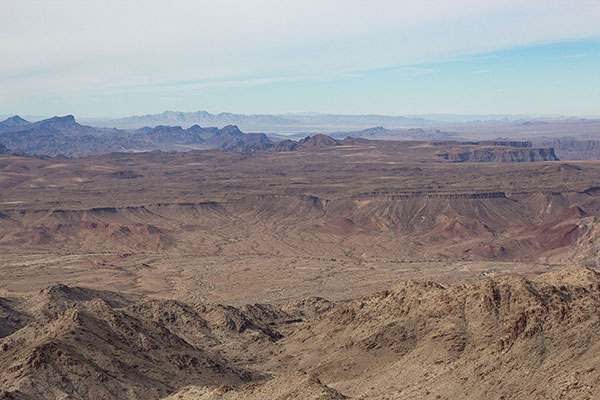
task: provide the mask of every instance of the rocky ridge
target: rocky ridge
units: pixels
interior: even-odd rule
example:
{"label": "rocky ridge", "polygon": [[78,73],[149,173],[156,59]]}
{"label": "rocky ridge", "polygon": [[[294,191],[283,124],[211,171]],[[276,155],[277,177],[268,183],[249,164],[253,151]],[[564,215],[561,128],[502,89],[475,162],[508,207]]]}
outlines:
{"label": "rocky ridge", "polygon": [[157,126],[153,128],[145,127],[131,132],[117,129],[97,128],[77,123],[72,115],[60,117],[55,117],[33,123],[29,123],[17,116],[0,123],[0,143],[10,148],[30,155],[53,156],[62,155],[72,157],[79,157],[117,152],[180,151],[188,151],[192,149],[206,149],[223,148],[268,142],[267,137],[263,134],[255,133],[247,134],[242,132],[235,126],[226,126],[222,128],[203,128],[197,125],[184,129],[179,126]]}
{"label": "rocky ridge", "polygon": [[599,396],[600,300],[600,275],[592,269],[572,266],[529,277],[504,276],[464,285],[446,286],[428,281],[408,281],[393,288],[354,300],[332,303],[317,298],[277,305],[260,304],[237,307],[203,303],[188,304],[169,300],[134,298],[109,292],[59,285],[46,288],[31,299],[1,300],[3,327],[10,318],[14,328],[3,331],[0,341],[0,399],[49,399],[64,398],[149,399],[169,395],[168,399],[305,399],[498,398],[512,399],[561,398],[584,399]]}
{"label": "rocky ridge", "polygon": [[453,162],[528,162],[551,161],[560,161],[552,148],[525,148],[499,147],[495,146],[490,148],[478,149],[470,149],[466,151],[459,151],[448,153],[441,153],[437,155],[446,160]]}

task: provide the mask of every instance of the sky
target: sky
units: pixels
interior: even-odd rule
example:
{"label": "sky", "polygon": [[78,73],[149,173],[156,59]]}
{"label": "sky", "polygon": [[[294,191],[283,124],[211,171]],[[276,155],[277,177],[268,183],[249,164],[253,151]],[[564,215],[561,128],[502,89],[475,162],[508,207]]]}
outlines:
{"label": "sky", "polygon": [[252,113],[321,112],[325,113],[405,115],[438,113],[461,114],[510,114],[600,116],[600,0],[366,0],[236,0],[175,1],[0,0],[0,114],[51,115],[73,114],[79,117],[117,117],[161,112],[165,110]]}

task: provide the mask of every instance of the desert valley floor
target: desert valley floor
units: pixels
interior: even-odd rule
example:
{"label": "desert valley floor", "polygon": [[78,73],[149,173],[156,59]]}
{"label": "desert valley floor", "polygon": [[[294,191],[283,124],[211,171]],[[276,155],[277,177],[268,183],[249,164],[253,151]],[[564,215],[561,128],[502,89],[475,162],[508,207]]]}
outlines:
{"label": "desert valley floor", "polygon": [[[356,141],[333,146],[319,145],[299,151],[257,152],[192,151],[185,153],[115,153],[81,158],[0,156],[0,399],[157,399],[249,399],[554,398],[593,398],[600,395],[600,276],[595,271],[600,259],[600,161],[535,161],[540,154],[501,143],[487,146],[441,141]],[[480,162],[519,159],[525,150],[534,162]]]}

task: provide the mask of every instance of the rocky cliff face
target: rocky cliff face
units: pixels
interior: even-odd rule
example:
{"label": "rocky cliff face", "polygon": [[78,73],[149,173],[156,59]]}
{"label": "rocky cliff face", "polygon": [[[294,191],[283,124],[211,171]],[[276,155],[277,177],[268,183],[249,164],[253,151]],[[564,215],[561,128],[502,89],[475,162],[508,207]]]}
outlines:
{"label": "rocky cliff face", "polygon": [[528,148],[532,147],[532,143],[529,141],[519,141],[499,140],[487,140],[485,141],[475,142],[475,144],[487,146],[504,146],[520,148]]}
{"label": "rocky cliff face", "polygon": [[600,140],[594,140],[580,139],[565,137],[566,138],[548,139],[541,138],[535,140],[535,145],[541,147],[551,147],[555,149],[557,156],[563,160],[600,160]]}
{"label": "rocky cliff face", "polygon": [[442,153],[438,154],[439,157],[452,162],[507,162],[511,163],[516,162],[557,161],[559,160],[555,153],[553,148],[533,148],[493,147],[488,148],[471,148],[461,151]]}
{"label": "rocky cliff face", "polygon": [[[304,151],[344,145],[361,146],[372,146],[387,147],[393,144],[401,144],[423,149],[428,148],[436,152],[439,158],[452,162],[505,162],[509,163],[516,162],[558,161],[559,159],[554,152],[553,148],[533,148],[530,141],[505,141],[501,140],[474,142],[440,141],[417,141],[409,140],[393,141],[371,140],[363,138],[348,137],[342,140],[338,140],[323,134],[316,135],[307,137],[297,142],[290,140],[285,140],[280,142],[262,141],[255,144],[239,145],[226,148],[226,151],[245,153],[283,152],[290,151]],[[439,150],[433,150],[436,146]]]}

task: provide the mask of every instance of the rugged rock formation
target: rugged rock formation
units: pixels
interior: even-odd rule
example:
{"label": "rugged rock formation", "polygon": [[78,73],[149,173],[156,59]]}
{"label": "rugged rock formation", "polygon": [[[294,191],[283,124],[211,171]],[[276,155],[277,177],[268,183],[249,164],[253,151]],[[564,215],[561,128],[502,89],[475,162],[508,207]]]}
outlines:
{"label": "rugged rock formation", "polygon": [[464,286],[446,287],[430,282],[408,282],[394,289],[337,306],[330,310],[297,325],[277,345],[284,350],[271,365],[286,365],[286,369],[301,369],[315,375],[324,383],[351,397],[373,399],[432,398],[560,398],[567,395],[572,398],[593,398],[599,395],[600,372],[597,368],[600,341],[598,312],[600,305],[600,275],[584,268],[573,267],[551,272],[543,276],[530,279],[512,277],[494,279]]}
{"label": "rugged rock formation", "polygon": [[329,136],[321,134],[318,134],[313,136],[309,136],[296,142],[288,139],[279,142],[263,141],[255,144],[245,145],[236,145],[225,149],[227,151],[243,153],[283,152],[290,151],[299,151],[323,148],[333,146],[339,146],[346,143],[339,141]]}
{"label": "rugged rock formation", "polygon": [[76,157],[126,151],[133,152],[162,150],[167,151],[179,151],[200,148],[206,149],[248,145],[270,142],[265,135],[256,133],[246,134],[242,132],[235,126],[226,126],[220,129],[216,128],[201,128],[197,124],[185,130],[179,126],[158,126],[154,128],[144,128],[131,132],[114,129],[96,128],[78,124],[72,115],[62,117],[56,117],[33,123],[29,123],[17,117],[4,122],[5,128],[0,129],[0,142],[15,150],[21,151],[28,154],[51,156],[61,155]]}
{"label": "rugged rock formation", "polygon": [[224,384],[236,387],[245,381],[257,379],[259,375],[240,368],[232,368],[225,363],[218,354],[209,354],[201,347],[192,345],[165,326],[137,313],[137,309],[120,308],[128,303],[118,294],[59,285],[45,289],[38,296],[42,301],[27,301],[21,304],[28,316],[35,316],[34,321],[0,340],[0,392],[7,398],[53,399],[67,397],[74,399],[104,398],[109,399],[147,399],[161,397],[186,384],[199,384],[217,386]]}
{"label": "rugged rock formation", "polygon": [[569,137],[568,137],[554,139],[546,138],[539,138],[534,140],[536,146],[545,147],[550,147],[554,148],[558,157],[563,160],[600,160],[600,140],[570,138]]}
{"label": "rugged rock formation", "polygon": [[516,149],[509,147],[491,147],[480,149],[471,149],[464,151],[459,151],[447,153],[441,153],[437,155],[446,160],[453,162],[525,162],[548,161],[556,161],[560,160],[556,156],[552,148],[530,148]]}
{"label": "rugged rock formation", "polygon": [[[524,148],[528,148],[532,147],[532,143],[529,141],[522,141],[500,140],[485,140],[487,141],[472,142],[475,144],[486,146],[502,146],[509,147]],[[547,146],[550,147],[552,146]]]}
{"label": "rugged rock formation", "polygon": [[0,322],[15,321],[0,340],[0,399],[54,399],[58,398],[151,399],[166,397],[170,400],[215,399],[311,399],[496,398],[514,399],[561,398],[585,399],[600,396],[600,351],[600,274],[584,267],[567,267],[529,278],[506,276],[458,286],[446,286],[432,282],[409,281],[387,290],[357,299],[335,303],[315,298],[279,305],[258,304],[236,307],[202,303],[189,304],[168,300],[134,298],[110,292],[58,285],[46,288],[32,299],[0,301]]}
{"label": "rugged rock formation", "polygon": [[313,148],[317,148],[333,146],[337,146],[341,145],[341,143],[329,136],[321,134],[311,136],[307,137],[299,141],[296,150],[301,150]]}

